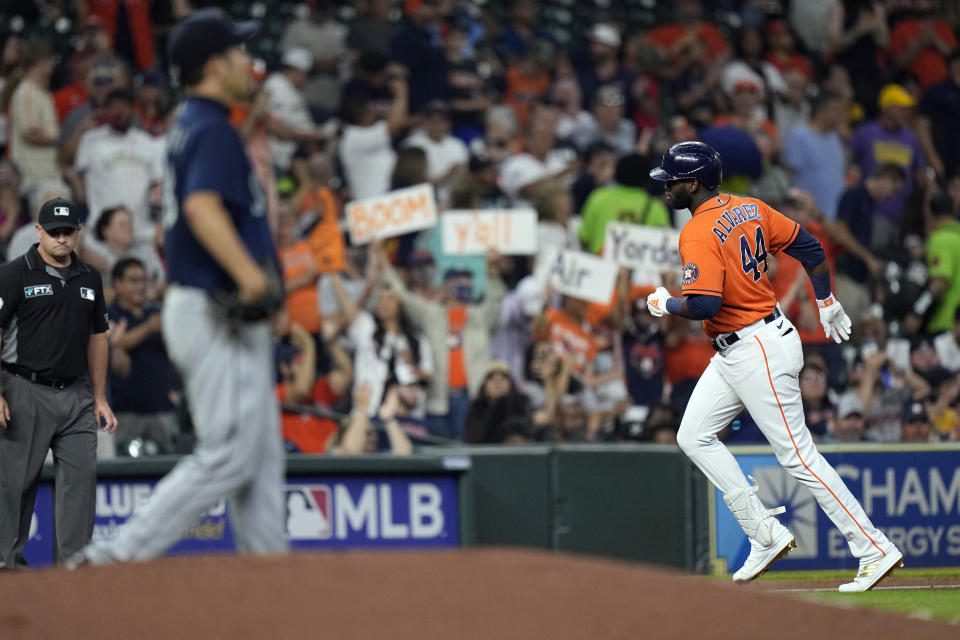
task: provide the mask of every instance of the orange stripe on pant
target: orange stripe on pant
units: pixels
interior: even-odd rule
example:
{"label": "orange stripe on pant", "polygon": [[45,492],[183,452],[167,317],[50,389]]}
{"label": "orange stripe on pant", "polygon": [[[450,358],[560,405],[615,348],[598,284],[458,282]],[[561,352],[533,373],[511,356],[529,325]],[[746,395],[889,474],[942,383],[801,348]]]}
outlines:
{"label": "orange stripe on pant", "polygon": [[759,338],[756,336],[754,337],[761,349],[768,375],[768,379],[789,436],[799,460],[803,466],[830,494],[858,527],[863,534],[884,557],[886,554],[868,534],[830,488],[810,468],[803,459],[795,442],[777,393],[772,380],[772,376],[767,359],[765,350]]}

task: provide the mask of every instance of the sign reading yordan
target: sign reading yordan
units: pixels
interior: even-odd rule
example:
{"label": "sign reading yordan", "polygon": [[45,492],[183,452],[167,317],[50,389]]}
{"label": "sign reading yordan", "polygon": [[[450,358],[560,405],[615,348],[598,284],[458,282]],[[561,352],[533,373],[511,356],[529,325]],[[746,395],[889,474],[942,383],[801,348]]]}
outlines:
{"label": "sign reading yordan", "polygon": [[680,232],[670,228],[659,228],[633,224],[612,222],[607,224],[603,249],[604,257],[624,266],[631,268],[654,272],[671,269],[677,269],[682,265],[678,248]]}
{"label": "sign reading yordan", "polygon": [[373,240],[391,237],[414,231],[433,227],[437,221],[437,215],[433,185],[424,184],[390,192],[382,196],[355,201],[347,204],[346,213],[352,243],[356,245],[365,244]]}
{"label": "sign reading yordan", "polygon": [[531,255],[537,252],[537,215],[533,209],[516,209],[512,210],[448,211],[441,218],[443,244],[444,253],[452,255],[482,254],[492,248],[505,255]]}

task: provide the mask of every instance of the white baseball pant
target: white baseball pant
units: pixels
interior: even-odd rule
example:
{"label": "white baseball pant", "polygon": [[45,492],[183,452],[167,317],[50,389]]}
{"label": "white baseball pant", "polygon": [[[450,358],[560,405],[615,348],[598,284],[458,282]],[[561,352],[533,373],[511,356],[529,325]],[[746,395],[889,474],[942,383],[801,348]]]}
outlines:
{"label": "white baseball pant", "polygon": [[685,411],[678,434],[678,445],[723,494],[749,488],[749,484],[733,455],[718,439],[717,434],[732,421],[743,408],[747,409],[770,444],[783,468],[811,491],[821,507],[845,537],[854,556],[860,558],[875,556],[890,548],[890,542],[870,521],[863,509],[835,471],[817,450],[805,422],[798,377],[803,365],[802,345],[796,330],[786,318],[782,316],[769,324],[761,320],[738,331],[739,340],[714,356],[696,386]]}

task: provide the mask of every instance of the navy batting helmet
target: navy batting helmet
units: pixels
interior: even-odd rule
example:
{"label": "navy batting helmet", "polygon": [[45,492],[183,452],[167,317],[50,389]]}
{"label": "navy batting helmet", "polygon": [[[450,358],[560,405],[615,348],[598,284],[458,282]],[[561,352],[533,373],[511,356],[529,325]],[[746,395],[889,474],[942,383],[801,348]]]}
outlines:
{"label": "navy batting helmet", "polygon": [[693,141],[674,144],[663,154],[659,166],[649,172],[650,177],[658,181],[689,180],[696,179],[705,187],[709,189],[717,189],[722,180],[722,165],[719,153],[707,144],[700,142]]}

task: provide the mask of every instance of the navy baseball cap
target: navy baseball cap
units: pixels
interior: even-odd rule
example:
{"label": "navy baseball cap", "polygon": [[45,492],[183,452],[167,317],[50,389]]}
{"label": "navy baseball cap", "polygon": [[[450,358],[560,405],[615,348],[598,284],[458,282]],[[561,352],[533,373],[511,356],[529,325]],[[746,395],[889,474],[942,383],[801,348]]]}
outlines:
{"label": "navy baseball cap", "polygon": [[38,218],[38,223],[44,230],[49,231],[62,228],[67,228],[80,229],[79,214],[78,208],[72,203],[62,198],[56,198],[46,202],[41,206]]}
{"label": "navy baseball cap", "polygon": [[928,418],[926,410],[922,401],[918,400],[912,400],[904,403],[902,410],[901,418],[904,423],[916,421],[927,421]]}
{"label": "navy baseball cap", "polygon": [[186,72],[203,66],[209,59],[249,40],[259,31],[260,25],[259,21],[250,21],[235,23],[219,8],[212,7],[195,11],[174,26],[171,32],[168,47],[168,55],[171,65],[181,76]]}
{"label": "navy baseball cap", "polygon": [[473,273],[468,269],[457,267],[451,267],[446,270],[443,275],[443,279],[447,280],[460,277],[472,277]]}

